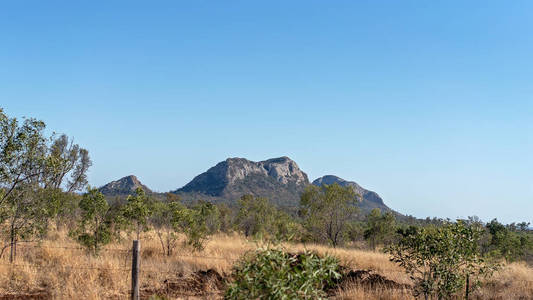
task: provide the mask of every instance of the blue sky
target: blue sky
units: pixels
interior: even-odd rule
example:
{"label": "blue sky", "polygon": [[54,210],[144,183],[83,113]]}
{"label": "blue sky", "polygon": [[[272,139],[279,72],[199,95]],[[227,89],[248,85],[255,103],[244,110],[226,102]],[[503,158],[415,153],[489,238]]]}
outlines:
{"label": "blue sky", "polygon": [[243,157],[256,161],[286,155],[295,160],[311,179],[332,173],[378,192],[389,206],[403,213],[419,216],[462,217],[475,214],[486,220],[496,217],[505,222],[533,220],[533,1],[159,1],[8,1],[0,3],[0,104],[10,116],[31,116],[44,120],[51,131],[65,132],[90,151],[94,163],[89,175],[91,184],[97,186],[132,173],[156,191],[168,191],[182,186],[198,174],[227,157]]}

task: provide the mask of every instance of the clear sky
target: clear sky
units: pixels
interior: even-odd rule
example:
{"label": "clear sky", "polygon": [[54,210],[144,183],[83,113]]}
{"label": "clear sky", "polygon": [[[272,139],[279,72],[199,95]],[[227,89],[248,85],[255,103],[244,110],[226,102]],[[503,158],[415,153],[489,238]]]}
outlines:
{"label": "clear sky", "polygon": [[312,180],[326,174],[334,174],[378,192],[392,209],[417,216],[462,217],[475,214],[486,220],[496,217],[505,222],[533,220],[533,1],[203,1],[4,1],[0,3],[0,104],[10,116],[30,116],[45,120],[50,130],[72,135],[77,143],[89,149],[93,162],[89,178],[95,187],[133,173],[155,191],[168,191],[181,187],[198,174],[228,157],[244,157],[255,161],[286,155],[294,159]]}

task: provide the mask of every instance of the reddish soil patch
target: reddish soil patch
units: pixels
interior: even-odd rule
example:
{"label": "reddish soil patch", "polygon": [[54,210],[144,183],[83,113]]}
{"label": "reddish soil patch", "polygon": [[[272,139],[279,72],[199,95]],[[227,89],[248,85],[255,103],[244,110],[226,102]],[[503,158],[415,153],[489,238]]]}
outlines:
{"label": "reddish soil patch", "polygon": [[402,284],[389,279],[384,276],[375,273],[371,270],[351,270],[345,274],[338,283],[337,287],[342,287],[348,284],[356,284],[375,289],[379,288],[384,289],[402,289],[411,288],[411,286],[406,284]]}
{"label": "reddish soil patch", "polygon": [[17,294],[6,294],[0,295],[0,300],[42,300],[51,299],[51,297],[48,293],[44,292],[37,292],[37,293]]}
{"label": "reddish soil patch", "polygon": [[142,298],[145,299],[154,294],[168,296],[166,297],[193,296],[209,296],[215,298],[218,294],[219,296],[226,290],[226,280],[223,276],[213,269],[210,269],[206,271],[199,271],[186,276],[178,275],[178,279],[168,279],[164,281],[165,288],[157,290],[151,289],[142,289],[141,294]]}

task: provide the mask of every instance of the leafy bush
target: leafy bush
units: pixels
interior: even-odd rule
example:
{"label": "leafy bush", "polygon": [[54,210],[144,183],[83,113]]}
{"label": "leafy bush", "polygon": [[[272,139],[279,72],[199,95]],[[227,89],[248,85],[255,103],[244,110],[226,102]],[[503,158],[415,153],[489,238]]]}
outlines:
{"label": "leafy bush", "polygon": [[312,252],[306,252],[299,254],[291,254],[278,249],[259,249],[244,258],[234,269],[233,275],[234,281],[229,287],[225,295],[225,299],[322,299],[326,297],[325,290],[333,286],[335,280],[341,277],[337,258],[327,256],[323,258]]}
{"label": "leafy bush", "polygon": [[533,236],[528,229],[530,224],[524,222],[517,225],[515,223],[508,225],[504,225],[500,223],[495,219],[485,225],[490,235],[489,242],[485,249],[490,257],[503,258],[509,262],[523,259],[527,260],[528,254],[531,255],[533,252]]}
{"label": "leafy bush", "polygon": [[316,242],[327,242],[335,248],[342,243],[348,231],[350,222],[358,211],[356,204],[361,197],[350,187],[344,187],[335,183],[330,185],[324,185],[320,187],[312,185],[307,186],[301,196],[300,205],[300,215],[303,219],[303,224]]}
{"label": "leafy bush", "polygon": [[276,242],[287,241],[297,237],[299,232],[299,225],[285,212],[279,209],[266,198],[260,197],[255,197],[252,195],[243,195],[238,202],[238,212],[235,221],[237,229],[243,232],[246,237],[252,237],[258,239],[267,240]]}
{"label": "leafy bush", "polygon": [[369,241],[371,247],[375,250],[378,243],[389,244],[394,239],[395,235],[394,233],[396,228],[396,220],[393,214],[389,212],[382,214],[380,208],[374,208],[371,212],[366,218],[367,223],[366,228],[364,231],[364,238]]}
{"label": "leafy bush", "polygon": [[190,209],[185,207],[175,210],[172,223],[175,230],[183,232],[188,237],[184,244],[191,246],[196,252],[204,249],[206,243],[211,235],[218,231],[219,225],[218,218],[219,220],[219,212],[216,206],[208,202],[203,202]]}
{"label": "leafy bush", "polygon": [[135,228],[137,239],[139,241],[141,231],[148,231],[148,219],[152,213],[152,205],[151,200],[146,194],[144,190],[139,186],[135,191],[135,195],[129,195],[127,198],[127,203],[122,207],[123,211],[123,216],[125,223]]}
{"label": "leafy bush", "polygon": [[88,188],[87,193],[83,195],[79,205],[81,212],[81,219],[80,219],[77,227],[68,234],[73,237],[81,244],[96,255],[102,246],[111,242],[111,236],[109,214],[109,206],[103,194],[94,188]]}
{"label": "leafy bush", "polygon": [[481,278],[490,276],[497,266],[489,263],[484,260],[479,250],[479,244],[483,229],[479,224],[467,224],[459,219],[456,223],[448,223],[440,227],[429,226],[420,228],[410,227],[405,230],[399,230],[402,237],[398,244],[389,247],[385,250],[391,254],[391,260],[403,267],[413,280],[415,284],[414,290],[415,296],[424,295],[425,299],[434,295],[441,299],[449,299],[464,287],[467,299],[468,292],[478,286]]}

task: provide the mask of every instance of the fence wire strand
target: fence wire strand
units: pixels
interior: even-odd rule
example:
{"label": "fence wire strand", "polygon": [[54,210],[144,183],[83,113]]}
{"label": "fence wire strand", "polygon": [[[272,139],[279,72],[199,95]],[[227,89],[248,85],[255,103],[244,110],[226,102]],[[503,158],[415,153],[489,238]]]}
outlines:
{"label": "fence wire strand", "polygon": [[[88,265],[84,266],[62,265],[55,267],[46,266],[35,264],[4,263],[0,263],[0,266],[43,269],[49,270],[65,268],[66,269],[92,270],[128,272],[128,276],[132,269],[127,267],[121,268],[115,268],[97,267]],[[17,245],[17,247],[47,249],[59,249],[74,250],[87,251],[87,249],[80,247],[58,246],[44,246],[39,244],[35,245],[30,245],[27,243]],[[236,261],[240,258],[233,258],[212,256],[194,255],[174,254],[170,257],[175,257],[197,259],[206,259],[230,261]],[[162,274],[169,274],[178,275],[178,277],[184,277],[177,271],[166,271],[141,268],[139,272],[147,274],[157,273]],[[132,249],[104,249],[106,248],[98,250],[103,252],[132,253]],[[396,269],[381,269],[377,270],[370,270],[376,272],[399,273],[404,273],[404,271]],[[515,280],[524,283],[533,284],[533,280]],[[128,260],[128,256],[125,255],[125,265],[127,265]]]}

